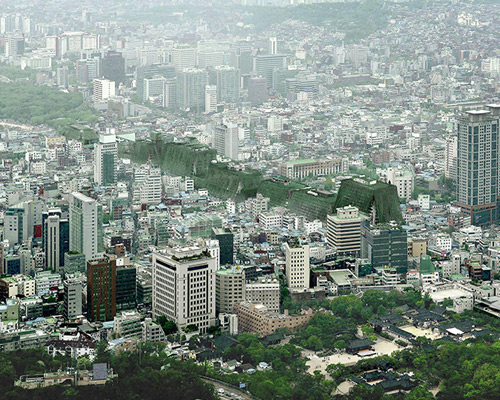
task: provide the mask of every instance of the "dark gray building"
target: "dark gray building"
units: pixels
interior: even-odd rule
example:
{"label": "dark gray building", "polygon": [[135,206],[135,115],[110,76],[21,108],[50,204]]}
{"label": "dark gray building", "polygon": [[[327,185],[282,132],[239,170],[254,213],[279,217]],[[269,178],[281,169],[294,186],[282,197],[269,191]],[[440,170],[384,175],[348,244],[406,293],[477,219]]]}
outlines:
{"label": "dark gray building", "polygon": [[373,268],[382,267],[396,268],[401,273],[406,272],[408,264],[407,232],[399,226],[390,224],[385,224],[371,225],[369,221],[365,220],[362,224],[361,229],[361,258],[368,259]]}

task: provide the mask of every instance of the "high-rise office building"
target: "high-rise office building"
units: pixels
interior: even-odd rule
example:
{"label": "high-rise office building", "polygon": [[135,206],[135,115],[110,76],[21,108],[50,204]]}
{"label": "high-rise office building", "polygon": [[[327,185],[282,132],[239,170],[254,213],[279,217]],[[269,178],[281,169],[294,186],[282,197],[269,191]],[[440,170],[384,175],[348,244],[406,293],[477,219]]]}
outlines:
{"label": "high-rise office building", "polygon": [[276,37],[270,37],[268,43],[268,54],[273,55],[277,55],[278,53],[278,42]]}
{"label": "high-rise office building", "polygon": [[106,129],[106,133],[100,133],[99,142],[94,145],[94,182],[100,186],[107,186],[116,183],[117,167],[117,153],[118,155],[116,137],[114,129]]}
{"label": "high-rise office building", "polygon": [[102,58],[101,67],[101,73],[104,78],[114,82],[117,87],[121,83],[125,84],[126,80],[125,65],[125,60],[121,52],[114,51],[110,51]]}
{"label": "high-rise office building", "polygon": [[236,68],[239,69],[241,74],[249,74],[253,69],[253,62],[252,47],[250,42],[244,41],[238,41],[232,45],[231,52],[231,65]]}
{"label": "high-rise office building", "polygon": [[229,265],[233,264],[234,246],[234,235],[229,228],[213,228],[213,237],[219,242],[220,256],[220,265]]}
{"label": "high-rise office building", "polygon": [[87,310],[88,318],[92,321],[108,321],[112,320],[116,314],[116,259],[108,257],[91,259],[87,263]]}
{"label": "high-rise office building", "polygon": [[178,106],[177,99],[177,78],[175,77],[173,78],[169,78],[164,81],[163,94],[163,100],[162,107],[169,109],[174,109]]}
{"label": "high-rise office building", "polygon": [[63,282],[64,290],[64,309],[63,313],[65,320],[70,320],[82,315],[82,282],[77,279],[69,279]]}
{"label": "high-rise office building", "polygon": [[87,63],[87,60],[83,59],[81,59],[76,62],[76,79],[80,82],[85,83],[89,82],[89,75]]}
{"label": "high-rise office building", "polygon": [[261,77],[255,77],[248,80],[248,101],[253,105],[259,105],[267,101],[268,97],[268,87],[266,79]]}
{"label": "high-rise office building", "polygon": [[175,78],[176,74],[174,66],[170,65],[152,64],[154,65],[148,65],[137,67],[136,76],[136,81],[137,93],[140,98],[144,98],[144,80],[152,78],[156,76],[161,76],[166,79],[170,79]]}
{"label": "high-rise office building", "polygon": [[80,272],[85,273],[86,271],[86,264],[85,255],[76,251],[69,251],[64,253],[64,270],[65,274],[70,273]]}
{"label": "high-rise office building", "polygon": [[196,49],[187,45],[179,45],[172,48],[172,63],[175,67],[177,71],[181,71],[187,69],[194,68],[196,64]]}
{"label": "high-rise office building", "polygon": [[240,93],[240,71],[236,68],[224,65],[213,68],[210,72],[210,83],[216,86],[217,90],[217,103],[234,103],[238,102]]}
{"label": "high-rise office building", "polygon": [[153,318],[160,316],[166,316],[168,320],[174,321],[180,330],[189,325],[196,325],[203,334],[209,327],[215,325],[216,318],[215,287],[216,280],[215,275],[216,270],[215,259],[207,255],[203,249],[194,247],[179,249],[169,249],[163,252],[153,252],[153,287],[152,300]]}
{"label": "high-rise office building", "polygon": [[302,244],[300,240],[296,240],[285,243],[284,245],[286,264],[286,270],[285,272],[287,281],[287,285],[290,289],[295,288],[300,289],[309,288],[310,284],[310,246],[307,244]]}
{"label": "high-rise office building", "polygon": [[77,61],[76,66],[76,76],[77,80],[83,83],[91,82],[95,79],[99,78],[101,76],[100,72],[101,68],[101,60],[97,54],[85,59],[81,59]]}
{"label": "high-rise office building", "polygon": [[25,45],[25,38],[21,32],[17,32],[7,36],[5,42],[5,57],[18,57],[24,55]]}
{"label": "high-rise office building", "polygon": [[136,268],[131,265],[123,265],[121,258],[117,258],[117,263],[116,272],[116,307],[118,311],[123,310],[135,309],[136,305]]}
{"label": "high-rise office building", "polygon": [[25,201],[6,209],[4,216],[4,239],[8,241],[10,248],[27,240],[33,237],[34,233],[34,210],[33,201]]}
{"label": "high-rise office building", "polygon": [[396,225],[385,224],[371,225],[369,220],[363,220],[361,228],[361,258],[368,260],[373,268],[382,267],[395,268],[401,273],[405,273],[408,266],[408,255],[407,232],[400,227]]}
{"label": "high-rise office building", "polygon": [[337,213],[333,215],[328,215],[327,220],[327,241],[328,245],[336,249],[338,255],[358,255],[361,248],[361,225],[362,217],[359,212],[358,208],[351,206],[345,206],[345,207],[337,209]]}
{"label": "high-rise office building", "polygon": [[164,95],[165,80],[167,79],[160,75],[155,75],[152,77],[143,79],[142,101],[144,102],[153,99],[154,99]]}
{"label": "high-rise office building", "polygon": [[500,105],[491,105],[485,110],[474,110],[468,111],[458,120],[457,127],[458,141],[457,164],[457,204],[461,207],[462,211],[471,216],[471,225],[480,225],[489,224],[498,218],[497,200],[499,193],[499,139]]}
{"label": "high-rise office building", "polygon": [[458,138],[455,134],[446,138],[445,150],[444,157],[444,173],[446,178],[450,178],[455,180],[457,177],[457,160],[458,142]]}
{"label": "high-rise office building", "polygon": [[205,89],[205,113],[211,113],[216,111],[217,109],[217,87],[214,85],[207,85]]}
{"label": "high-rise office building", "polygon": [[224,157],[228,157],[234,160],[238,160],[238,147],[239,133],[238,126],[233,123],[223,123],[214,127],[214,147],[219,155]]}
{"label": "high-rise office building", "polygon": [[58,272],[60,268],[60,217],[57,215],[50,215],[45,219],[43,229],[44,242],[44,246],[46,257],[46,263],[47,269],[51,269]]}
{"label": "high-rise office building", "polygon": [[196,65],[200,68],[204,69],[206,68],[220,66],[224,64],[224,55],[223,51],[217,50],[198,50],[196,54],[197,58],[197,63]]}
{"label": "high-rise office building", "polygon": [[103,250],[102,213],[102,206],[98,204],[95,200],[88,197],[78,192],[73,192],[70,196],[70,250],[84,254],[87,261],[98,256]]}
{"label": "high-rise office building", "polygon": [[244,269],[240,267],[234,267],[230,268],[219,269],[216,273],[216,305],[217,315],[220,313],[232,313],[235,305],[246,299],[245,298],[245,278]]}
{"label": "high-rise office building", "polygon": [[177,103],[180,108],[185,109],[199,113],[205,111],[205,89],[208,81],[207,72],[200,69],[185,69],[178,73],[177,78]]}
{"label": "high-rise office building", "polygon": [[259,55],[255,57],[254,62],[254,70],[258,76],[261,76],[265,78],[267,83],[267,87],[273,87],[273,71],[276,69],[287,68],[288,64],[287,61],[287,57],[284,55],[275,54],[273,55]]}
{"label": "high-rise office building", "polygon": [[68,66],[64,66],[58,67],[56,73],[57,86],[63,88],[68,88],[69,84],[69,70]]}
{"label": "high-rise office building", "polygon": [[103,79],[94,79],[93,84],[93,101],[98,102],[109,99],[111,97],[115,96],[115,82],[109,80]]}

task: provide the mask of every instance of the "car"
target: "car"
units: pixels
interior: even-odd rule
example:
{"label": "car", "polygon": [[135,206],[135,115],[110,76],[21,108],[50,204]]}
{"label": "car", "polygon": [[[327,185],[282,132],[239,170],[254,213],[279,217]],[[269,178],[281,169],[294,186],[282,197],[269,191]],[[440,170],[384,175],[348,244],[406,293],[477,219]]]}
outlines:
{"label": "car", "polygon": [[224,389],[223,388],[219,388],[218,391],[219,392],[217,393],[224,394]]}

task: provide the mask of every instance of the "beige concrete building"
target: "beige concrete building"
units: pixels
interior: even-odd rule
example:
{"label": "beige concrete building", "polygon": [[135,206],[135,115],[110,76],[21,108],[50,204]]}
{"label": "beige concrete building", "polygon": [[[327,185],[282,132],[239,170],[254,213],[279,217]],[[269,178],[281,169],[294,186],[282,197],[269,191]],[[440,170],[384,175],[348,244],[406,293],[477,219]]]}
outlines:
{"label": "beige concrete building", "polygon": [[312,308],[303,308],[301,315],[289,315],[287,310],[282,314],[269,312],[265,306],[261,304],[255,304],[247,302],[242,302],[235,306],[235,312],[238,317],[239,332],[248,332],[264,336],[274,333],[278,329],[286,328],[294,331],[300,326],[308,323],[313,314]]}
{"label": "beige concrete building", "polygon": [[314,176],[344,173],[348,171],[348,163],[347,159],[337,158],[330,160],[326,159],[318,160],[310,159],[291,161],[281,164],[281,175],[291,179],[301,179],[308,176]]}
{"label": "beige concrete building", "polygon": [[232,313],[235,305],[244,300],[245,296],[245,276],[244,269],[239,267],[223,269],[216,271],[216,306],[217,314],[222,313]]}
{"label": "beige concrete building", "polygon": [[411,257],[419,257],[427,254],[427,242],[425,239],[421,238],[408,238],[408,256]]}
{"label": "beige concrete building", "polygon": [[360,252],[361,246],[361,224],[363,217],[358,208],[353,206],[346,206],[342,208],[338,208],[336,214],[327,216],[327,244],[331,247],[335,248],[338,254],[352,254],[354,255]]}
{"label": "beige concrete building", "polygon": [[270,312],[279,312],[280,304],[280,283],[276,278],[262,277],[257,280],[257,281],[246,283],[245,288],[245,300],[255,304],[263,304]]}
{"label": "beige concrete building", "polygon": [[310,284],[310,246],[307,244],[301,244],[300,241],[290,241],[289,243],[285,243],[284,246],[286,262],[286,270],[287,286],[290,288],[309,288]]}

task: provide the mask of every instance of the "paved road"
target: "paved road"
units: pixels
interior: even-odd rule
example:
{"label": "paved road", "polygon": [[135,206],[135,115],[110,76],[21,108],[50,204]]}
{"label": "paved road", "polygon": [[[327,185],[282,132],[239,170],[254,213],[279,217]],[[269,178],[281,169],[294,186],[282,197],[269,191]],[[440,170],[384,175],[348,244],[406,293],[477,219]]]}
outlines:
{"label": "paved road", "polygon": [[[253,400],[253,398],[244,392],[225,384],[202,378],[204,380],[208,383],[209,383],[213,384],[218,394],[221,399],[233,399],[233,400],[238,396],[242,399],[249,400]],[[228,393],[232,393],[236,395],[237,396],[230,396],[232,397],[227,396]],[[223,388],[224,394],[219,393],[219,389]]]}

